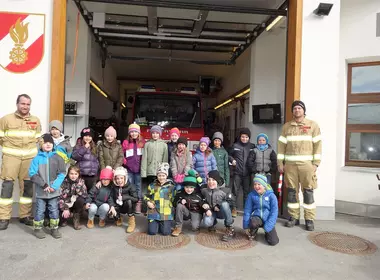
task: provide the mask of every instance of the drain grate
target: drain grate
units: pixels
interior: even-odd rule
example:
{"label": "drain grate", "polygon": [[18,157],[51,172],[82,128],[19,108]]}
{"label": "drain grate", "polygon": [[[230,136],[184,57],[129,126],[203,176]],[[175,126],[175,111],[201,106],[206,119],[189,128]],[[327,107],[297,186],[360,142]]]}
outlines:
{"label": "drain grate", "polygon": [[210,248],[222,250],[241,250],[250,248],[256,245],[256,241],[252,241],[248,240],[246,234],[241,232],[237,232],[234,238],[228,242],[221,241],[222,235],[223,237],[224,232],[218,230],[216,233],[204,232],[203,231],[197,235],[196,234],[195,240],[201,245]]}
{"label": "drain grate", "polygon": [[373,243],[359,237],[347,234],[335,232],[317,232],[309,234],[309,240],[317,246],[333,251],[353,255],[367,255],[372,254],[377,251],[377,246]]}
{"label": "drain grate", "polygon": [[157,250],[174,249],[182,247],[186,245],[190,242],[190,237],[186,235],[182,234],[178,237],[155,235],[153,236],[146,233],[136,232],[136,233],[129,235],[127,239],[128,244],[137,248],[149,250]]}

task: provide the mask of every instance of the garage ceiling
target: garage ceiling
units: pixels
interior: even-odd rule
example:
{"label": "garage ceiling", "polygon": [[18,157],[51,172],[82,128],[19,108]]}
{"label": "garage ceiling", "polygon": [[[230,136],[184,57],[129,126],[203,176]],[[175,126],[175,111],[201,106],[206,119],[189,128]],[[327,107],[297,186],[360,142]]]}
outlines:
{"label": "garage ceiling", "polygon": [[[82,1],[75,1],[94,33],[97,39],[107,54],[107,58],[123,60],[161,60],[186,61],[199,64],[218,65],[231,65],[275,18],[286,15],[286,0],[194,0],[190,1],[174,0],[159,1],[147,0],[104,0]],[[98,19],[104,17],[99,24]]]}

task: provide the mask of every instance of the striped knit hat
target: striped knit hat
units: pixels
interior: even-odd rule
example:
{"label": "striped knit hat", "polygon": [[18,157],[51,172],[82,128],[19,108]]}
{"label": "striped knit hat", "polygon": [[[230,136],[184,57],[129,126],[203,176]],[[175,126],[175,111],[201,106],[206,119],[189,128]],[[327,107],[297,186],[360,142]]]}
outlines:
{"label": "striped knit hat", "polygon": [[180,130],[176,127],[175,127],[171,129],[169,133],[170,137],[172,134],[177,134],[179,138],[180,136]]}
{"label": "striped knit hat", "polygon": [[128,133],[134,132],[138,132],[139,134],[141,133],[140,126],[138,124],[134,123],[132,124],[130,124],[128,128]]}
{"label": "striped knit hat", "polygon": [[198,185],[198,181],[196,176],[196,172],[194,170],[190,170],[189,169],[188,174],[184,179],[183,184],[182,182],[183,187],[191,187],[196,188]]}
{"label": "striped knit hat", "polygon": [[267,177],[264,175],[259,174],[255,174],[255,176],[253,180],[254,183],[258,183],[265,187],[266,189],[268,186]]}

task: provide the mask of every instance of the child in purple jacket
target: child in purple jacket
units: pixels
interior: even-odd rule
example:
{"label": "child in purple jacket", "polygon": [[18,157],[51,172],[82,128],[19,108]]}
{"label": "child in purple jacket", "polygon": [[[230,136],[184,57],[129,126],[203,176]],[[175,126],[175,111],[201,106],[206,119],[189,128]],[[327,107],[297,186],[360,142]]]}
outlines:
{"label": "child in purple jacket", "polygon": [[135,212],[137,214],[141,213],[142,200],[141,179],[141,160],[145,142],[144,138],[140,135],[140,126],[134,123],[129,126],[128,131],[128,138],[123,141],[122,145],[124,156],[124,161],[123,165],[128,171],[128,179],[131,184],[135,185],[138,193],[139,200],[136,205]]}
{"label": "child in purple jacket", "polygon": [[72,157],[77,163],[75,164],[80,168],[80,172],[83,180],[84,180],[87,187],[89,189],[93,187],[97,180],[99,168],[99,163],[97,155],[97,150],[95,142],[93,141],[94,135],[94,131],[88,127],[81,130],[81,137],[77,143],[73,150]]}

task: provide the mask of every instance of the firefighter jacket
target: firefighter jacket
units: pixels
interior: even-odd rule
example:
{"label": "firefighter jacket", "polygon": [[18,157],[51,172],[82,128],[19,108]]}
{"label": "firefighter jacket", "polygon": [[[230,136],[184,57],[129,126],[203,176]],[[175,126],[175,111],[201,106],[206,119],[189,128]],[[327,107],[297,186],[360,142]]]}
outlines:
{"label": "firefighter jacket", "polygon": [[23,159],[29,159],[33,158],[37,155],[38,151],[37,146],[37,140],[41,135],[41,127],[40,120],[36,117],[31,115],[24,117],[20,116],[16,111],[15,113],[9,114],[0,119],[0,144],[2,147],[2,154],[17,157]]}
{"label": "firefighter jacket", "polygon": [[313,165],[319,166],[321,159],[322,142],[320,129],[317,123],[311,120],[305,119],[300,123],[298,123],[293,120],[284,124],[281,134],[278,141],[278,153],[277,157],[278,161],[278,166],[282,168],[284,163],[300,163],[308,161],[311,161]]}

